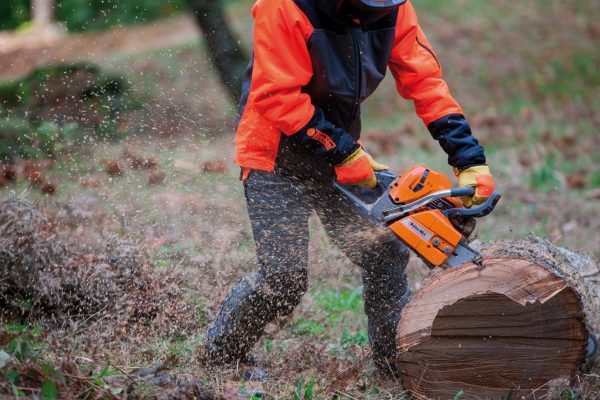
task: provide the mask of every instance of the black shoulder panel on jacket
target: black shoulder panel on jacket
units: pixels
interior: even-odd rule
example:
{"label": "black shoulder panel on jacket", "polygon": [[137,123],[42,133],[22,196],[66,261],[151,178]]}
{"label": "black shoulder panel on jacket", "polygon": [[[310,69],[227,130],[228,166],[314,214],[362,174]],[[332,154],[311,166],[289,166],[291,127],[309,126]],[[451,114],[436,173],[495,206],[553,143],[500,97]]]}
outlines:
{"label": "black shoulder panel on jacket", "polygon": [[315,0],[293,0],[294,2],[307,17],[315,29],[328,30],[343,33],[346,29],[344,25],[341,21],[337,21],[331,14],[324,10],[315,3]]}

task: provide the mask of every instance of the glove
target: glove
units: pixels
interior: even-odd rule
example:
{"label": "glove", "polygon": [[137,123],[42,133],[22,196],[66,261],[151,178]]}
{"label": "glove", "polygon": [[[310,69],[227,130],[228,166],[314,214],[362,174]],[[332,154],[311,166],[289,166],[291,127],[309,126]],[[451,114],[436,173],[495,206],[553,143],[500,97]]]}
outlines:
{"label": "glove", "polygon": [[459,187],[465,187],[469,186],[477,188],[474,197],[462,197],[461,200],[466,207],[470,207],[475,204],[476,205],[484,203],[494,191],[494,181],[488,166],[484,165],[470,167],[461,171],[454,169],[458,177],[458,183]]}
{"label": "glove", "polygon": [[390,169],[386,166],[375,162],[372,157],[361,148],[360,148],[340,164],[335,167],[336,178],[339,183],[359,186],[373,189],[377,184],[377,179],[375,175],[375,171],[380,171]]}
{"label": "glove", "polygon": [[389,170],[389,166],[380,163],[374,160],[372,156],[368,153],[366,153],[366,157],[367,157],[374,172],[386,171]]}
{"label": "glove", "polygon": [[389,166],[380,163],[374,160],[373,158],[367,150],[361,140],[360,138],[357,142],[365,153],[369,160],[374,171],[376,172],[385,171],[390,169]]}
{"label": "glove", "polygon": [[348,132],[334,125],[326,119],[324,111],[320,107],[316,107],[314,115],[306,126],[299,131],[293,134],[290,138],[296,141],[299,145],[313,154],[323,158],[332,165],[340,165],[350,158],[360,147],[360,146]]}

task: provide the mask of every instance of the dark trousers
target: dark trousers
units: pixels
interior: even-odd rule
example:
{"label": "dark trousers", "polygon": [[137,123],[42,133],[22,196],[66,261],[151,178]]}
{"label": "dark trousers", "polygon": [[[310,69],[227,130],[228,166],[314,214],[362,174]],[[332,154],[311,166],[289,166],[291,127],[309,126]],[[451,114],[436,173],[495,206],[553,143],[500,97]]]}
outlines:
{"label": "dark trousers", "polygon": [[377,227],[357,216],[345,199],[329,184],[316,181],[299,181],[284,175],[253,170],[244,184],[247,206],[257,250],[258,270],[240,281],[233,289],[222,305],[215,320],[209,328],[206,335],[205,347],[211,359],[217,362],[233,362],[244,358],[262,334],[266,324],[281,316],[289,315],[299,303],[307,288],[307,266],[309,239],[308,222],[311,212],[315,210],[333,243],[338,247],[356,264],[362,268],[365,309],[368,319],[368,330],[375,361],[383,368],[394,365],[395,349],[395,332],[401,310],[408,298],[405,268],[409,258],[408,249],[385,228]]}

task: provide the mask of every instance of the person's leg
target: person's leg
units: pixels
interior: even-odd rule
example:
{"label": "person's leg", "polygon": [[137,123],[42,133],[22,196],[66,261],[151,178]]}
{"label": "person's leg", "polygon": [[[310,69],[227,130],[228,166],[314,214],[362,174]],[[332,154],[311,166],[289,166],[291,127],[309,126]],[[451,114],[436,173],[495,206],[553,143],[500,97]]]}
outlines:
{"label": "person's leg", "polygon": [[338,193],[332,190],[324,189],[315,194],[315,208],[332,242],[349,257],[351,261],[362,268],[363,294],[365,305],[365,312],[368,318],[368,332],[374,360],[378,367],[385,371],[394,370],[396,353],[395,340],[396,330],[402,308],[408,301],[410,294],[408,288],[405,269],[409,259],[409,252],[405,245],[392,233],[384,227],[377,227],[357,215],[350,204]]}
{"label": "person's leg", "polygon": [[217,316],[206,333],[204,347],[208,360],[214,363],[230,363],[244,358],[262,334],[266,325],[278,317],[290,314],[301,299],[307,288],[308,222],[312,208],[301,187],[281,175],[253,170],[245,184],[247,206],[257,250],[258,270],[240,281],[224,301]]}

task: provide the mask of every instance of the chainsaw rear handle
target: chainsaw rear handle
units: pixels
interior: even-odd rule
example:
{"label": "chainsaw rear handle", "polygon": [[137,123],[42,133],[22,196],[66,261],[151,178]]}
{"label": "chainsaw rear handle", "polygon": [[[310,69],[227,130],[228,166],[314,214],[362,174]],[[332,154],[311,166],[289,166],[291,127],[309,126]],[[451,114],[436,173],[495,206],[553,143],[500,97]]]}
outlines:
{"label": "chainsaw rear handle", "polygon": [[386,210],[393,209],[396,205],[392,200],[388,193],[390,185],[397,179],[397,175],[388,171],[379,171],[375,173],[377,180],[377,186],[372,189],[357,186],[343,185],[334,180],[333,185],[348,201],[354,205],[359,214],[373,223],[378,224],[383,223],[383,218],[382,213]]}

